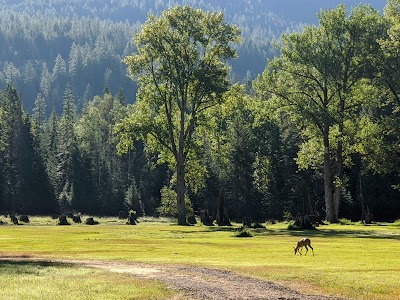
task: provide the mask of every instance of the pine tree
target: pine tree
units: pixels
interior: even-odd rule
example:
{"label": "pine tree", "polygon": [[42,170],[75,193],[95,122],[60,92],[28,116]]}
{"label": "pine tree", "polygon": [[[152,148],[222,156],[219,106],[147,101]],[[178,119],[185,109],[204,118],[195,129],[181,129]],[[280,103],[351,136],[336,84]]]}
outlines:
{"label": "pine tree", "polygon": [[35,102],[35,106],[33,110],[33,117],[32,115],[33,127],[34,131],[36,131],[40,134],[42,134],[44,129],[44,125],[46,120],[46,101],[42,94],[40,93],[39,93],[36,98]]}
{"label": "pine tree", "polygon": [[22,104],[16,90],[12,84],[8,82],[4,94],[4,106],[6,122],[7,150],[7,155],[6,167],[4,171],[5,177],[7,180],[4,189],[5,208],[12,211],[20,211],[22,207],[21,201],[23,180],[22,175],[22,160],[20,159],[24,150],[21,143],[22,123]]}
{"label": "pine tree", "polygon": [[76,141],[74,132],[74,128],[76,117],[73,92],[71,86],[67,83],[63,98],[63,113],[60,121],[58,147],[57,151],[56,186],[56,195],[58,195],[61,209],[64,210],[68,209],[73,200],[73,193],[66,198],[71,200],[69,201],[64,201],[65,197],[64,198],[65,193],[70,193],[73,191],[74,177],[74,166],[73,164],[77,149],[76,148]]}

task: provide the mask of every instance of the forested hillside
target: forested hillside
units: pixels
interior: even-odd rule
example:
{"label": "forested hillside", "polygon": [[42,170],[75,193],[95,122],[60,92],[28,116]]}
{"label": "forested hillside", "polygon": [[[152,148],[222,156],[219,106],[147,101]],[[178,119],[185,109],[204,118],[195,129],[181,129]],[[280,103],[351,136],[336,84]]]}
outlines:
{"label": "forested hillside", "polygon": [[[122,88],[129,102],[134,102],[137,87],[126,77],[126,68],[121,62],[123,57],[133,52],[134,46],[132,42],[134,34],[150,13],[158,14],[169,7],[179,4],[186,4],[212,11],[223,11],[227,21],[238,25],[242,31],[243,42],[238,47],[239,59],[230,62],[233,67],[230,75],[233,81],[244,81],[255,78],[265,67],[267,58],[272,58],[277,52],[272,43],[278,40],[281,33],[300,30],[304,23],[317,23],[316,13],[322,8],[334,7],[343,1],[330,1],[326,4],[318,4],[314,1],[287,1],[283,4],[279,1],[144,1],[107,1],[103,0],[89,1],[8,1],[2,0],[0,4],[0,87],[4,88],[7,81],[11,80],[18,89],[25,107],[30,113],[34,105],[34,100],[39,93],[46,99],[48,116],[53,109],[60,113],[62,106],[62,95],[66,82],[71,83],[79,111],[83,104],[96,95],[100,94],[106,85],[115,93]],[[386,1],[376,0],[370,3],[381,10]],[[361,1],[345,1],[349,6],[357,4]]]}
{"label": "forested hillside", "polygon": [[[240,220],[288,219],[299,214],[326,217],[330,201],[335,201],[336,216],[357,220],[372,214],[376,220],[393,220],[399,217],[400,128],[399,123],[399,78],[398,31],[400,19],[395,0],[390,0],[384,16],[385,1],[369,1],[377,10],[364,6],[353,7],[360,1],[341,1],[349,5],[320,14],[321,24],[315,14],[322,8],[336,8],[340,1],[328,1],[322,5],[316,1],[227,1],[108,1],[102,0],[0,1],[0,212],[45,214],[72,211],[103,215],[115,215],[121,210],[133,209],[140,215],[158,215],[177,216],[176,199],[180,197],[188,215],[204,213]],[[187,19],[201,16],[204,20],[190,26],[186,23],[182,34],[171,33],[166,23],[176,29],[175,15],[182,12],[167,9],[186,3],[201,11],[185,11]],[[165,34],[153,27],[152,34],[138,34],[136,46],[133,39],[135,33],[141,33],[149,12],[155,15],[146,25],[161,19]],[[162,19],[163,11],[173,11],[169,19]],[[235,27],[241,30],[241,42],[237,39]],[[178,165],[183,169],[184,176],[178,177]],[[205,26],[209,21],[220,30]]]}

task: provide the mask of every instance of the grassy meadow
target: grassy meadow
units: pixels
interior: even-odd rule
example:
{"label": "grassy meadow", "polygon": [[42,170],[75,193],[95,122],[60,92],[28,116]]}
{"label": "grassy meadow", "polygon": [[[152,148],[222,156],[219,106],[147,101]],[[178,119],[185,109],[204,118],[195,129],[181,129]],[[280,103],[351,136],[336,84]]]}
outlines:
{"label": "grassy meadow", "polygon": [[[78,294],[80,299],[97,299],[101,294],[103,299],[159,299],[171,297],[172,292],[156,282],[143,281],[123,274],[112,274],[104,271],[70,266],[41,263],[6,262],[1,257],[24,255],[49,258],[89,259],[172,264],[184,264],[227,269],[266,280],[272,280],[306,293],[320,293],[340,296],[363,300],[389,300],[400,299],[400,224],[358,225],[334,225],[320,226],[317,230],[304,232],[286,231],[287,224],[267,225],[265,229],[252,229],[253,238],[234,238],[236,227],[179,226],[167,221],[142,220],[137,226],[125,225],[123,221],[109,218],[99,219],[100,224],[93,226],[81,224],[74,224],[70,226],[55,226],[56,221],[46,218],[32,218],[30,224],[21,226],[5,225],[0,228],[0,299],[8,299],[7,295],[23,295],[16,299],[76,299]],[[310,252],[307,256],[294,255],[293,247],[302,236],[310,237],[314,248],[315,256]],[[69,291],[76,293],[83,289],[91,293],[73,294],[69,297]],[[103,297],[106,290],[110,292],[110,296]],[[47,298],[42,295],[52,295]]]}

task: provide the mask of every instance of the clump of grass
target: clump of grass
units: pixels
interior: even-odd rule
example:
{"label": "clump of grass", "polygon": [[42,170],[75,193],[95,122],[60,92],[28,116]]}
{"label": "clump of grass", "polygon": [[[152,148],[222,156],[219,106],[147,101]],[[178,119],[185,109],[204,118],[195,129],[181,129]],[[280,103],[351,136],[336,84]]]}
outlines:
{"label": "clump of grass", "polygon": [[237,237],[253,237],[253,235],[250,231],[248,227],[249,226],[241,226],[236,232],[234,236]]}
{"label": "clump of grass", "polygon": [[400,219],[398,219],[394,221],[394,225],[396,226],[400,226]]}
{"label": "clump of grass", "polygon": [[342,218],[340,220],[339,218],[339,223],[342,225],[352,225],[354,224],[350,219]]}
{"label": "clump of grass", "polygon": [[0,283],[2,287],[0,291],[0,299],[11,299],[54,300],[67,300],[80,299],[84,300],[101,299],[117,300],[122,299],[169,299],[175,293],[159,283],[151,281],[146,281],[122,274],[111,273],[100,270],[90,268],[78,267],[68,264],[24,262],[12,262],[2,261],[0,265],[1,272]]}

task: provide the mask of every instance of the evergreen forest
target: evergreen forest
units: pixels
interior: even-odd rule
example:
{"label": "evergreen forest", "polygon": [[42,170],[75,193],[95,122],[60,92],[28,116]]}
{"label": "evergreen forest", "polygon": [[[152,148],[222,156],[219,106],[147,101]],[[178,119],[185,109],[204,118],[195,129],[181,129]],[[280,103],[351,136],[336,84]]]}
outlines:
{"label": "evergreen forest", "polygon": [[221,225],[229,224],[229,220],[261,222],[294,218],[298,215],[310,215],[322,220],[337,222],[342,218],[367,221],[395,221],[400,215],[400,1],[333,1],[322,5],[314,1],[219,1],[213,0],[191,1],[116,1],[98,0],[10,1],[0,0],[0,212],[4,214],[56,214],[70,212],[107,216],[117,215],[121,211],[134,210],[137,215],[176,217],[181,225],[192,215],[208,214]]}

